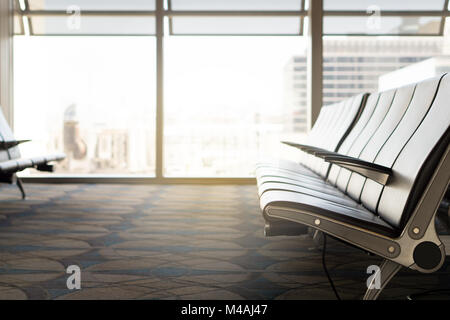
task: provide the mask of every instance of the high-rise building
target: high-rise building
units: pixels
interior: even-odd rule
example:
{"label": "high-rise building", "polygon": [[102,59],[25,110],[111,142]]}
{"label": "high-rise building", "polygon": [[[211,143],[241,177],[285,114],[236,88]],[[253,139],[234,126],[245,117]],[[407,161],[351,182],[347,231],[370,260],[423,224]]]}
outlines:
{"label": "high-rise building", "polygon": [[113,129],[105,129],[97,134],[97,141],[94,160],[93,160],[97,169],[103,170],[120,169],[127,168],[128,164],[129,144],[129,136],[127,130]]}
{"label": "high-rise building", "polygon": [[[380,76],[411,64],[419,62],[442,54],[444,42],[442,38],[423,37],[419,38],[376,38],[370,37],[343,37],[343,38],[324,39],[323,84],[323,104],[325,105],[337,102],[362,92],[372,92],[378,90],[378,80]],[[307,130],[307,99],[306,56],[294,56],[285,67],[286,81],[285,122],[286,126],[285,130],[289,132],[303,132]]]}
{"label": "high-rise building", "polygon": [[306,59],[306,55],[302,56],[298,56],[292,57],[285,67],[285,99],[284,103],[285,109],[284,114],[285,118],[283,122],[285,126],[285,131],[290,132],[307,132],[307,80]]}
{"label": "high-rise building", "polygon": [[425,78],[431,78],[450,72],[450,55],[447,54],[434,57],[405,67],[380,76],[379,81],[379,90],[388,90],[405,85],[414,83],[424,79]]}

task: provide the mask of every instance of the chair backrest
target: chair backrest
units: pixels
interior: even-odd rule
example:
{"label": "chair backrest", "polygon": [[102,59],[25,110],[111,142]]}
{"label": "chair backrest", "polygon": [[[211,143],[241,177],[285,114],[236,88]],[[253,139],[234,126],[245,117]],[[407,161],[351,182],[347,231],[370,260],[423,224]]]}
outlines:
{"label": "chair backrest", "polygon": [[[358,156],[358,158],[369,162],[373,162],[384,144],[393,133],[395,129],[403,117],[411,102],[416,85],[409,85],[404,87],[397,89],[395,97],[389,110],[385,117]],[[356,173],[352,173],[348,182],[347,183],[347,193],[356,200],[359,201],[363,186],[364,186],[365,178],[359,174]]]}
{"label": "chair backrest", "polygon": [[[380,93],[374,93],[369,95],[366,102],[361,115],[352,129],[339,148],[338,153],[342,154],[347,155],[349,151],[359,136],[366,126],[368,122],[371,118],[380,97]],[[341,167],[337,165],[332,165],[329,173],[327,178],[329,182],[335,185]]]}
{"label": "chair backrest", "polygon": [[380,93],[377,103],[373,103],[375,99],[369,99],[365,111],[370,112],[370,108],[375,105],[371,117],[363,113],[359,120],[362,121],[369,117],[365,125],[361,122],[354,125],[354,131],[364,127],[361,131],[351,132],[341,146],[339,152],[393,169],[393,175],[389,183],[385,186],[346,169],[333,166],[328,178],[331,182],[335,181],[338,188],[343,191],[348,193],[351,197],[395,227],[402,228],[416,205],[421,194],[430,181],[433,172],[436,168],[450,142],[450,75],[443,75],[419,83]]}
{"label": "chair backrest", "polygon": [[[338,124],[333,134],[333,131],[329,137],[330,145],[328,149],[330,151],[336,151],[340,150],[342,144],[348,139],[348,135],[353,132],[360,121],[361,116],[365,113],[366,104],[370,95],[368,94],[361,94],[347,100],[347,108],[343,112],[344,117],[340,118]],[[322,160],[316,162],[318,163],[314,169],[317,173],[323,177],[327,176],[329,171],[330,165],[329,163]]]}
{"label": "chair backrest", "polygon": [[419,83],[416,92],[422,94],[415,94],[414,104],[412,103],[407,115],[403,118],[397,129],[382,148],[375,162],[391,167],[394,173],[391,183],[374,191],[372,183],[366,184],[362,199],[364,205],[369,205],[370,198],[377,196],[376,211],[384,220],[397,227],[403,227],[416,205],[424,189],[430,181],[432,174],[442,157],[450,142],[450,75],[446,74],[440,79],[433,79],[423,83]]}
{"label": "chair backrest", "polygon": [[[8,141],[15,140],[13,133],[9,125],[6,120],[2,111],[2,109],[0,106],[0,141]],[[8,150],[0,150],[0,161],[5,161],[13,159],[16,159],[21,157],[20,152],[18,146],[14,146],[16,147],[9,148]]]}
{"label": "chair backrest", "polygon": [[[395,99],[396,90],[389,90],[381,93],[374,111],[369,121],[357,138],[350,149],[346,154],[353,157],[358,157],[368,142],[384,119],[390,108],[393,103],[394,97]],[[336,186],[340,189],[345,192],[347,188],[348,182],[351,176],[351,172],[348,170],[340,167],[336,182]]]}
{"label": "chair backrest", "polygon": [[[338,118],[341,114],[343,110],[343,102],[342,102],[322,107],[318,117],[312,129],[308,135],[306,140],[306,144],[312,146],[320,148],[326,148],[328,142],[327,138],[332,132],[332,130],[335,126]],[[315,164],[317,160],[316,157],[304,152],[302,152],[299,159],[301,163],[307,167],[312,168]]]}
{"label": "chair backrest", "polygon": [[[334,104],[328,105],[323,107],[315,124],[308,137],[307,144],[331,151],[336,151],[349,133],[364,108],[368,94],[360,94]],[[303,155],[301,162],[308,167],[323,177],[327,175],[329,164],[325,162],[321,159],[311,155]]]}
{"label": "chair backrest", "polygon": [[[392,134],[379,149],[375,157],[369,161],[388,167],[392,167],[401,150],[418,127],[428,111],[431,107],[441,79],[440,77],[424,81],[416,85],[414,95],[409,106],[400,122]],[[382,185],[375,183],[371,180],[367,180],[363,178],[364,184],[361,195],[361,199],[369,209],[376,212],[380,193],[382,189]],[[359,179],[361,180],[361,176],[355,175]]]}
{"label": "chair backrest", "polygon": [[[339,127],[340,123],[340,119],[344,116],[345,111],[348,105],[352,102],[353,97],[342,101],[325,107],[328,117],[328,121],[318,131],[319,138],[314,146],[324,149],[329,150],[333,147],[333,143],[336,138],[332,135]],[[308,161],[303,161],[303,164],[314,171],[316,171],[316,167],[319,165],[320,159],[311,155],[307,156]],[[334,152],[334,149],[330,150]]]}

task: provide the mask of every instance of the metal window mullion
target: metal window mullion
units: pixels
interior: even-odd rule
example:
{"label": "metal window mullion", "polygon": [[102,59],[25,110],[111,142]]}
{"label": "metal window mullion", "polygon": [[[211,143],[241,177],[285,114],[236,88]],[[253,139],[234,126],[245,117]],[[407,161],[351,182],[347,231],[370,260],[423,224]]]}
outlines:
{"label": "metal window mullion", "polygon": [[322,106],[323,83],[323,0],[310,1],[308,15],[309,19],[307,55],[307,62],[308,106],[308,128],[311,129],[315,122]]}
{"label": "metal window mullion", "polygon": [[156,169],[155,173],[157,180],[163,177],[163,150],[164,121],[163,114],[164,108],[163,103],[164,87],[163,89],[164,71],[163,69],[164,59],[164,0],[156,0],[156,76]]}
{"label": "metal window mullion", "polygon": [[[25,10],[20,12],[22,13],[22,17],[25,16],[28,22],[28,32],[29,36],[30,36],[34,35],[32,21],[31,17],[29,16],[30,8],[29,0],[24,0],[25,6]],[[27,33],[25,29],[25,26],[23,22],[23,17],[21,20],[23,27],[23,32],[25,36]],[[20,6],[19,7],[20,9]]]}
{"label": "metal window mullion", "polygon": [[[20,7],[19,0],[14,0],[13,8],[14,12],[14,15],[17,15],[19,19],[20,27],[20,33],[17,33],[19,35],[24,35],[25,33],[25,27],[23,21],[23,13],[20,9]],[[16,30],[13,29],[14,36],[15,34],[16,36]]]}
{"label": "metal window mullion", "polygon": [[179,16],[184,17],[221,17],[225,16],[238,17],[240,16],[245,17],[254,17],[252,16],[261,17],[289,17],[306,16],[307,12],[302,10],[298,11],[247,11],[249,10],[239,11],[228,10],[218,11],[200,11],[172,10],[170,9],[164,12],[165,15],[171,17],[175,17]]}
{"label": "metal window mullion", "polygon": [[[18,13],[18,16],[20,24],[20,33],[17,34],[21,35],[25,35],[25,26],[23,22],[23,15],[20,13]],[[16,35],[15,31],[14,29],[14,32]]]}
{"label": "metal window mullion", "polygon": [[[225,16],[237,16],[250,17],[254,16],[267,17],[292,17],[299,16],[304,17],[308,14],[305,10],[295,11],[234,11],[230,10],[224,11],[188,11],[174,10],[170,9],[161,11],[164,16],[173,17],[179,16],[186,17],[197,17],[208,16],[212,17]],[[116,10],[112,11],[102,10],[83,10],[83,15],[88,16],[150,16],[155,15],[156,11]],[[392,16],[396,17],[401,16],[425,16],[446,17],[450,15],[449,10],[439,11],[400,11],[386,10],[380,12],[381,16]],[[66,16],[68,12],[61,10],[31,10],[27,7],[24,13],[31,16]],[[322,11],[324,16],[366,16],[369,14],[365,11],[357,10],[345,10],[341,11],[331,10],[329,11]]]}
{"label": "metal window mullion", "polygon": [[[112,11],[82,10],[82,16],[91,16],[98,17],[103,16],[114,17],[123,16],[127,17],[144,16],[142,17],[149,16],[154,16],[156,13],[156,11]],[[67,11],[59,10],[29,10],[28,6],[24,13],[29,16],[60,16],[64,17],[68,15]]]}
{"label": "metal window mullion", "polygon": [[[284,17],[306,16],[307,12],[300,10],[302,11],[175,11],[168,7],[168,10],[162,10],[162,15],[170,17],[178,16],[189,17],[209,16],[213,17],[222,16],[241,16],[245,17],[260,16],[265,17],[269,16],[280,17]],[[149,11],[141,10],[143,11],[129,10],[83,10],[82,13],[86,16],[154,16],[158,10],[154,11]],[[66,16],[67,12],[63,10],[31,10],[27,7],[24,13],[31,16]]]}
{"label": "metal window mullion", "polygon": [[442,12],[441,22],[440,26],[439,35],[442,36],[444,35],[446,19],[446,13],[448,13],[448,10],[449,0],[445,0],[444,2],[444,6]]}
{"label": "metal window mullion", "polygon": [[[168,16],[168,20],[169,28],[168,33],[169,35],[173,35],[173,24],[172,17]],[[167,10],[170,11],[172,10],[172,7],[171,0],[167,0]],[[166,17],[166,10],[164,13]]]}
{"label": "metal window mullion", "polygon": [[[395,17],[402,16],[400,17],[411,16],[415,17],[418,16],[433,16],[437,17],[444,16],[449,16],[449,11],[441,11],[437,10],[433,11],[407,11],[395,10],[397,11],[391,10],[382,10],[380,13],[381,16],[387,16],[387,17],[391,16]],[[323,15],[326,16],[368,16],[368,13],[366,11],[356,10],[345,10],[341,11],[333,10],[329,10],[327,11],[323,11]]]}

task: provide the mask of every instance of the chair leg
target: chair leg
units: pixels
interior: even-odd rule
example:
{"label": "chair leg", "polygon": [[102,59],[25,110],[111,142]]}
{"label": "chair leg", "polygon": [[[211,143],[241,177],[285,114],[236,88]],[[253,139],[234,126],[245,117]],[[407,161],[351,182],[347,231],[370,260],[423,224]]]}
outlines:
{"label": "chair leg", "polygon": [[439,237],[441,241],[444,245],[445,251],[446,256],[450,256],[450,235],[440,235]]}
{"label": "chair leg", "polygon": [[[381,265],[381,266],[375,274],[373,274],[372,279],[364,296],[363,300],[376,300],[381,292],[390,281],[398,272],[402,267],[401,265],[396,263],[389,260],[384,260]],[[379,281],[379,288],[371,288],[377,283],[375,282]]]}
{"label": "chair leg", "polygon": [[22,199],[25,199],[26,198],[26,194],[24,189],[23,184],[20,178],[16,176],[16,184],[18,187],[22,195]]}

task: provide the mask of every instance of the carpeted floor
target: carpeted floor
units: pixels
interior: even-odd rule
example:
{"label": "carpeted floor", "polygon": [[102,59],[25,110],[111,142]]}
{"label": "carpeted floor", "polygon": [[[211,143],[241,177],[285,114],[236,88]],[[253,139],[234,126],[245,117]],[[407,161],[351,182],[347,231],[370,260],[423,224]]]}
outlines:
{"label": "carpeted floor", "polygon": [[[26,184],[28,198],[24,201],[20,200],[18,190],[13,186],[1,186],[0,199],[0,299],[335,299],[321,267],[321,253],[308,236],[264,238],[262,221],[255,186],[205,186],[53,185]],[[380,260],[337,242],[331,242],[327,257],[330,272],[343,299],[359,299],[363,295],[367,276],[366,269],[370,264],[379,264]],[[413,271],[402,271],[382,294],[381,299],[404,299],[408,294],[438,287],[450,287],[450,269],[448,263],[438,272],[427,276]],[[67,278],[66,267],[77,264],[81,269],[81,290],[68,290],[66,284]]]}

